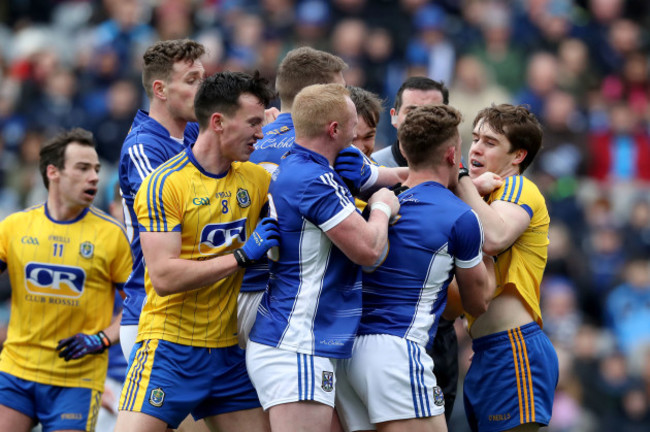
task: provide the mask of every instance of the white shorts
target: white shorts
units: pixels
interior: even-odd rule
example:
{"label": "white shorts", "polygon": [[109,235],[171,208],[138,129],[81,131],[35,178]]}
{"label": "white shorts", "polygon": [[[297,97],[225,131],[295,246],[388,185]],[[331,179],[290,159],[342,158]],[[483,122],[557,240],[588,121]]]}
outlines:
{"label": "white shorts", "polygon": [[256,319],[258,307],[264,294],[264,290],[260,291],[240,292],[238,296],[237,316],[238,324],[238,341],[240,348],[245,349],[247,344],[249,334]]}
{"label": "white shorts", "polygon": [[138,325],[124,325],[120,327],[120,344],[124,355],[127,361],[129,361],[131,351],[135,344],[138,333]]}
{"label": "white shorts", "polygon": [[395,336],[383,334],[356,336],[351,358],[340,361],[339,365],[336,401],[337,411],[351,431],[358,430],[375,429],[374,424],[389,421],[429,417],[444,414],[444,396],[437,384],[433,371],[433,361],[422,346],[414,342]]}
{"label": "white shorts", "polygon": [[336,366],[340,360],[293,352],[257,343],[249,340],[246,352],[246,363],[249,376],[257,392],[260,401],[265,411],[278,404],[305,401],[315,401],[334,407],[335,402]]}

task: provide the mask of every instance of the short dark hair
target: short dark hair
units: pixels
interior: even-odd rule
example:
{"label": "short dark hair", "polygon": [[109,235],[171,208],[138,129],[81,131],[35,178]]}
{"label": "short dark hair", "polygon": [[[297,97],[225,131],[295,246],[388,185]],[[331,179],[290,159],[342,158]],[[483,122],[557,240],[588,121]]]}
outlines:
{"label": "short dark hair", "polygon": [[432,163],[432,155],[436,154],[441,147],[451,139],[458,136],[458,126],[462,120],[462,116],[459,111],[449,105],[435,105],[431,104],[414,108],[406,116],[398,131],[398,138],[410,166],[415,166]]}
{"label": "short dark hair", "polygon": [[143,62],[142,83],[148,98],[153,99],[153,91],[152,86],[154,80],[169,80],[174,64],[180,61],[184,61],[190,64],[200,58],[205,52],[205,47],[198,42],[188,39],[178,39],[174,40],[158,41],[147,49],[143,56]]}
{"label": "short dark hair", "polygon": [[304,88],[310,85],[332,83],[335,75],[347,69],[348,65],[339,57],[330,53],[309,47],[299,47],[288,52],[279,65],[277,72],[275,86],[282,103],[288,106],[292,106],[296,95]]}
{"label": "short dark hair", "polygon": [[449,91],[443,82],[433,80],[427,77],[419,76],[414,76],[406,79],[398,90],[395,101],[394,108],[396,112],[399,112],[402,104],[402,95],[404,91],[408,89],[415,90],[436,90],[440,91],[443,97],[443,105],[449,105]]}
{"label": "short dark hair", "polygon": [[358,114],[365,122],[369,127],[373,128],[377,127],[382,109],[382,101],[377,94],[371,92],[359,87],[353,86],[347,86],[350,93],[350,97],[354,104]]}
{"label": "short dark hair", "polygon": [[65,150],[70,143],[77,143],[83,146],[89,146],[95,149],[95,143],[93,135],[90,131],[80,128],[75,128],[70,130],[61,132],[49,140],[41,149],[39,155],[39,168],[45,187],[49,190],[49,180],[47,176],[47,166],[53,165],[60,170],[63,170],[65,166]]}
{"label": "short dark hair", "polygon": [[214,74],[203,81],[196,94],[194,103],[195,113],[201,130],[207,127],[213,113],[218,112],[228,115],[233,115],[239,107],[239,96],[243,94],[251,94],[259,99],[261,104],[266,107],[274,97],[274,93],[269,86],[268,80],[261,77],[258,70],[252,75],[241,72],[232,72],[227,71]]}
{"label": "short dark hair", "polygon": [[531,112],[523,105],[502,104],[498,105],[493,104],[481,110],[476,116],[473,122],[473,128],[482,120],[492,129],[497,133],[505,135],[511,146],[510,153],[520,149],[527,150],[527,155],[519,166],[521,175],[532,162],[541,148],[543,132],[542,127],[535,115]]}

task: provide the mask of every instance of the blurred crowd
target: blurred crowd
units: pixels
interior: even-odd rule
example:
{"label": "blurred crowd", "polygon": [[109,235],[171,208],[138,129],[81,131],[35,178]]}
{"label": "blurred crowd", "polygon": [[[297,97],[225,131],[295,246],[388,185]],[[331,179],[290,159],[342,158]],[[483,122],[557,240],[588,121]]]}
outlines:
{"label": "blurred crowd", "polygon": [[[650,3],[644,0],[258,0],[5,0],[0,6],[0,218],[46,198],[38,176],[38,151],[45,140],[61,129],[80,125],[95,133],[106,192],[98,196],[97,206],[105,207],[110,199],[120,149],[136,110],[147,102],[140,82],[142,53],[154,40],[190,37],[203,43],[209,51],[203,61],[208,75],[220,70],[258,71],[273,82],[277,64],[288,50],[304,44],[341,56],[351,66],[344,73],[346,81],[381,95],[385,108],[379,123],[377,149],[390,144],[396,137],[387,114],[399,86],[407,76],[426,75],[450,87],[450,104],[461,111],[466,119],[461,125],[464,153],[471,142],[471,123],[478,110],[494,102],[526,103],[544,124],[544,147],[528,173],[544,192],[551,216],[549,260],[542,287],[544,328],[558,350],[561,372],[550,430],[559,432],[615,430],[619,432],[650,430],[650,21]],[[450,424],[450,430],[466,431],[461,401]],[[463,364],[466,370],[471,343],[460,328]],[[10,296],[7,278],[0,278],[0,303]],[[7,321],[8,305],[0,310],[0,321]]]}

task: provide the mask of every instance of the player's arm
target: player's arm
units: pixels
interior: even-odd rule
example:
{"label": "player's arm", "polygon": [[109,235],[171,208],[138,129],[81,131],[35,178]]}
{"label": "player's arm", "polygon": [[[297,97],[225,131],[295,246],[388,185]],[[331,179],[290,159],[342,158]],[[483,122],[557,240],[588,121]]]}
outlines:
{"label": "player's arm", "polygon": [[477,213],[484,228],[484,240],[483,251],[489,255],[495,256],[511,246],[526,229],[530,222],[530,215],[520,206],[513,203],[498,200],[489,205],[482,199],[470,178],[466,176],[460,179],[455,189],[455,193]]}
{"label": "player's arm", "polygon": [[369,199],[368,204],[370,208],[370,216],[367,222],[355,210],[341,222],[326,232],[327,237],[353,262],[360,265],[371,266],[377,263],[382,257],[386,250],[388,223],[391,216],[395,216],[399,208],[399,204],[394,194],[387,189],[381,189]]}
{"label": "player's arm", "polygon": [[196,289],[213,284],[218,281],[231,275],[241,268],[251,265],[261,258],[269,248],[279,245],[279,238],[276,220],[269,218],[264,218],[241,249],[236,250],[234,254],[230,254],[203,261],[197,261],[180,258],[181,246],[181,234],[177,232],[141,232],[140,237],[143,254],[154,289],[159,296],[164,296]]}
{"label": "player's arm", "polygon": [[[487,308],[492,297],[496,285],[491,283],[495,279],[489,277],[484,261],[482,261],[474,267],[468,268],[464,268],[456,266],[456,275],[457,288],[463,310],[476,317],[487,311]],[[487,257],[491,260],[493,258]]]}

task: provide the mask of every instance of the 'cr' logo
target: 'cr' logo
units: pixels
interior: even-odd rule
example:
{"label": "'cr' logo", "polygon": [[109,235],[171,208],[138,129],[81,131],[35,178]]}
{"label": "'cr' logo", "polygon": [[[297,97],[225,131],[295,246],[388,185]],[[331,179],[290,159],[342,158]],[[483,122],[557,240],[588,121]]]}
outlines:
{"label": "'cr' logo", "polygon": [[243,245],[246,241],[247,237],[246,232],[246,218],[231,222],[220,224],[211,224],[207,225],[202,229],[199,252],[206,255],[217,253],[215,249],[223,247],[228,247],[232,245],[235,240]]}
{"label": "'cr' logo", "polygon": [[25,286],[28,292],[33,294],[71,298],[79,298],[83,293],[86,275],[84,269],[77,267],[31,262],[25,267]]}

